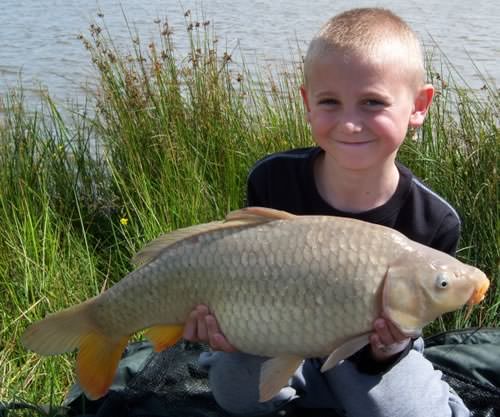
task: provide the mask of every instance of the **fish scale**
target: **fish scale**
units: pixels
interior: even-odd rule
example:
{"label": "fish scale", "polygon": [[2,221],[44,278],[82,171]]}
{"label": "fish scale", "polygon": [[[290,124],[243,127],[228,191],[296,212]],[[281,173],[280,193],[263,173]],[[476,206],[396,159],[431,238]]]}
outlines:
{"label": "fish scale", "polygon": [[[207,304],[227,339],[240,351],[272,357],[263,367],[261,374],[261,400],[269,399],[282,387],[303,358],[329,356],[321,370],[327,370],[368,343],[373,321],[382,314],[408,336],[417,334],[424,325],[444,313],[482,300],[490,282],[482,272],[445,254],[412,241],[393,229],[356,220],[327,216],[295,216],[289,213],[263,208],[249,208],[229,214],[225,221],[197,225],[171,232],[150,243],[134,258],[141,266],[99,296],[33,324],[23,335],[23,344],[41,354],[56,354],[79,347],[77,367],[80,383],[91,398],[102,397],[111,383],[114,370],[128,338],[143,328],[158,350],[168,347],[182,335],[182,326],[197,304]],[[46,333],[52,340],[42,340]]]}

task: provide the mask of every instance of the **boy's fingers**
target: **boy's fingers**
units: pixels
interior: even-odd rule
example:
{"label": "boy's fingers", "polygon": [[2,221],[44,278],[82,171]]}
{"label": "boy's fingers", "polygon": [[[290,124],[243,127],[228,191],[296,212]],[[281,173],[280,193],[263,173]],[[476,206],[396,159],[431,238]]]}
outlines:
{"label": "boy's fingers", "polygon": [[183,338],[186,340],[194,342],[195,340],[196,329],[195,327],[196,319],[193,318],[193,312],[192,312],[189,317],[185,324],[183,332]]}
{"label": "boy's fingers", "polygon": [[401,332],[398,327],[397,327],[390,321],[385,319],[386,325],[390,331],[394,340],[398,341],[402,341],[410,339],[409,337]]}
{"label": "boy's fingers", "polygon": [[198,312],[197,315],[196,325],[197,329],[197,337],[199,341],[207,343],[209,339],[209,335],[207,327],[206,320],[207,314],[203,312]]}
{"label": "boy's fingers", "polygon": [[220,333],[220,331],[217,320],[216,319],[213,315],[208,315],[205,317],[205,321],[209,336],[210,335],[214,335],[212,334]]}
{"label": "boy's fingers", "polygon": [[408,340],[408,336],[404,335],[399,329],[388,320],[382,318],[378,318],[374,324],[375,330],[383,344],[388,345]]}
{"label": "boy's fingers", "polygon": [[406,348],[408,341],[403,341],[395,343],[388,345],[382,343],[381,340],[375,332],[370,339],[371,349],[373,357],[378,361],[384,361],[401,352]]}
{"label": "boy's fingers", "polygon": [[374,321],[375,332],[370,337],[371,350],[373,355],[376,360],[385,360],[396,354],[397,354],[404,350],[411,339],[401,333],[396,327],[391,325],[389,321],[380,318]]}
{"label": "boy's fingers", "polygon": [[204,318],[209,311],[207,306],[203,305],[198,305],[195,309],[191,311],[185,324],[183,332],[183,338],[187,340],[192,342],[207,341],[207,337],[205,340],[201,340],[199,332],[199,324],[203,319],[203,323],[201,331],[201,336],[203,336],[203,329],[205,326],[204,322]]}
{"label": "boy's fingers", "polygon": [[393,337],[396,341],[401,341],[409,338],[408,336],[403,333],[402,332],[391,320],[383,316],[380,318],[376,320],[383,320],[385,324],[385,325],[389,330]]}
{"label": "boy's fingers", "polygon": [[235,352],[237,351],[227,340],[221,331],[215,316],[211,315],[209,309],[206,305],[198,305],[190,314],[184,328],[183,335],[184,339],[194,342],[208,343],[213,350],[218,350],[226,352]]}
{"label": "boy's fingers", "polygon": [[204,305],[205,304],[201,304],[196,306],[195,311],[200,315],[205,315],[209,314],[209,310],[208,306]]}
{"label": "boy's fingers", "polygon": [[385,320],[383,319],[377,319],[374,324],[375,329],[377,337],[378,337],[380,344],[385,345],[390,345],[394,343],[396,341],[393,336],[390,329],[389,329]]}
{"label": "boy's fingers", "polygon": [[380,340],[380,339],[376,333],[372,333],[370,336],[370,343],[372,350],[372,352],[376,353],[380,346],[381,348],[383,345]]}
{"label": "boy's fingers", "polygon": [[183,335],[184,339],[193,342],[198,342],[198,323],[199,313],[196,307],[189,315],[188,319],[185,324]]}
{"label": "boy's fingers", "polygon": [[219,350],[227,353],[231,352],[235,352],[238,350],[237,349],[233,347],[221,333],[217,333],[213,335],[212,335],[210,344],[214,350]]}
{"label": "boy's fingers", "polygon": [[218,323],[215,317],[211,315],[206,315],[206,323],[208,331],[209,343],[212,349],[227,352],[235,352],[236,350],[227,340],[220,330]]}

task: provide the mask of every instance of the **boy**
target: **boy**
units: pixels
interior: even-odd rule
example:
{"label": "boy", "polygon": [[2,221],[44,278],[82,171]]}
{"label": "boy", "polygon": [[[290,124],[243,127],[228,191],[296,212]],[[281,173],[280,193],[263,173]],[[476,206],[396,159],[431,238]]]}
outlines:
{"label": "boy", "polygon": [[[351,217],[395,228],[414,240],[454,255],[459,237],[459,217],[451,206],[419,182],[407,168],[395,162],[396,155],[409,128],[421,127],[435,92],[432,86],[424,83],[425,72],[420,44],[412,30],[398,17],[385,9],[353,9],[338,15],[326,23],[310,44],[304,64],[305,81],[301,91],[309,124],[317,147],[290,151],[269,156],[256,164],[248,177],[247,205],[272,207],[298,214],[321,214]],[[186,326],[184,336],[187,340],[208,342],[216,352],[205,354],[200,360],[209,370],[211,388],[218,403],[234,415],[260,415],[276,411],[294,399],[302,407],[334,409],[344,416],[422,417],[469,416],[468,410],[421,354],[423,347],[421,339],[412,342],[383,316],[375,320],[369,346],[324,374],[319,372],[323,359],[308,359],[297,371],[291,381],[273,400],[258,403],[258,378],[263,358],[237,352],[224,337],[207,306],[197,306]]]}

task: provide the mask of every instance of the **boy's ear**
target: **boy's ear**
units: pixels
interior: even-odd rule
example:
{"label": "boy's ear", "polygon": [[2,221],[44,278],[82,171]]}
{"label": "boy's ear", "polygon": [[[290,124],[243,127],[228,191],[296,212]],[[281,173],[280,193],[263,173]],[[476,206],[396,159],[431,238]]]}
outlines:
{"label": "boy's ear", "polygon": [[431,104],[434,93],[434,87],[430,84],[426,84],[422,87],[421,87],[415,98],[414,103],[414,107],[413,111],[410,116],[409,127],[415,128],[420,127],[423,123],[429,108]]}
{"label": "boy's ear", "polygon": [[306,119],[309,123],[310,119],[310,107],[309,103],[306,89],[304,85],[303,84],[300,88],[300,91],[303,101],[306,111]]}

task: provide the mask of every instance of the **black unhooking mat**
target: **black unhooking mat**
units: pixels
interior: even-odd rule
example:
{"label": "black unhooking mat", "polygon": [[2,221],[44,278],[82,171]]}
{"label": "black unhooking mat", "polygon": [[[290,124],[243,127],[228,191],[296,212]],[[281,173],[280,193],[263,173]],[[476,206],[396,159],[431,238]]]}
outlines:
{"label": "black unhooking mat", "polygon": [[[205,349],[204,345],[180,342],[171,349],[155,354],[148,342],[137,342],[128,346],[119,365],[117,376],[108,394],[97,401],[88,401],[77,385],[73,386],[57,416],[89,417],[226,417],[229,415],[217,406],[208,388],[206,373],[197,366],[197,357]],[[473,417],[500,417],[500,328],[468,329],[443,333],[426,339],[425,355],[443,374],[443,378],[461,397],[471,410]],[[295,406],[292,401],[286,408],[277,412],[272,416],[307,417],[336,417],[332,410],[303,410]],[[0,417],[17,415],[15,409],[23,408],[21,404],[0,404]],[[29,406],[34,410],[39,408],[35,406]],[[33,415],[41,415],[33,411]]]}
{"label": "black unhooking mat", "polygon": [[443,378],[460,396],[464,402],[469,408],[473,417],[500,417],[500,328],[485,328],[480,330],[474,329],[467,329],[443,333],[427,338],[426,337],[424,354],[433,364],[435,368],[443,371]]}
{"label": "black unhooking mat", "polygon": [[[219,407],[213,398],[207,383],[207,373],[198,367],[198,358],[201,352],[207,349],[205,345],[195,343],[181,342],[169,349],[158,353],[153,352],[150,343],[144,341],[129,345],[119,366],[118,374],[109,394],[97,401],[88,401],[77,385],[73,386],[66,399],[64,405],[69,407],[69,416],[82,417],[229,417],[231,416]],[[298,417],[305,416],[304,411],[297,408],[292,403],[268,417]],[[307,410],[307,417],[339,417],[330,409]]]}

